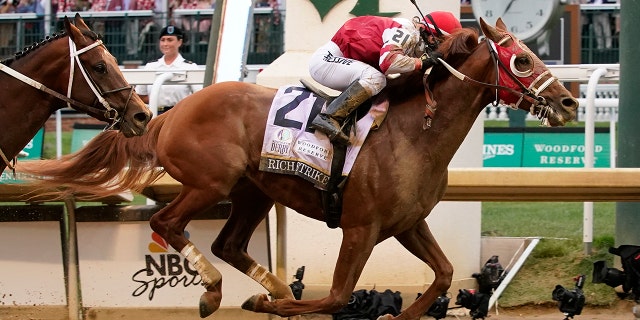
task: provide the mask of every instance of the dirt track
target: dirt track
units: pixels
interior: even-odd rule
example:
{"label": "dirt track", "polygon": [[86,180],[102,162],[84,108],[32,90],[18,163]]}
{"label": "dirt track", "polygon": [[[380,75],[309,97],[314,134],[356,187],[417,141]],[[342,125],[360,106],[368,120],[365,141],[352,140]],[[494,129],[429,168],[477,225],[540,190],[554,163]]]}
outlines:
{"label": "dirt track", "polygon": [[[131,308],[120,308],[96,310],[89,308],[84,316],[86,320],[112,320],[116,319],[125,320],[195,320],[200,319],[197,308],[151,308],[147,309]],[[566,317],[553,305],[538,305],[513,308],[499,308],[498,313],[493,308],[486,320],[561,320]],[[69,320],[65,306],[47,307],[20,307],[0,306],[0,320]],[[635,319],[631,311],[634,303],[630,301],[620,301],[610,308],[601,308],[585,307],[581,315],[575,316],[574,320],[631,320]],[[279,320],[283,318],[233,309],[229,310],[222,309],[205,319],[214,320]],[[447,319],[471,320],[467,309],[449,309]],[[302,320],[333,320],[331,315],[312,315],[301,316]],[[435,318],[424,316],[422,320],[431,320]]]}
{"label": "dirt track", "polygon": [[[499,308],[497,315],[495,309],[490,310],[487,320],[512,320],[535,319],[541,320],[544,319],[555,320],[553,319],[561,320],[566,317],[554,306],[527,306],[515,308]],[[575,320],[631,320],[636,319],[631,311],[635,303],[628,301],[619,301],[616,305],[609,308],[603,308],[585,307],[580,315],[574,317]],[[471,319],[468,313],[464,313],[465,309],[450,309],[446,319]],[[302,318],[305,320],[330,320],[332,316],[322,315],[309,315]],[[431,319],[435,318],[424,316],[421,320]]]}

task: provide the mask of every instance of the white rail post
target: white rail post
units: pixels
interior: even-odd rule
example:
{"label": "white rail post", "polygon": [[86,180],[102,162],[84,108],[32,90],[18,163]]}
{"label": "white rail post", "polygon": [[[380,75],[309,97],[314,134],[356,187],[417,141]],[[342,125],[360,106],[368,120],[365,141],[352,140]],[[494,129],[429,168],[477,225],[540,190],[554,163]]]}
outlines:
{"label": "white rail post", "polygon": [[62,125],[61,110],[56,110],[56,116],[55,120],[56,130],[56,159],[60,159],[62,155]]}
{"label": "white rail post", "polygon": [[156,117],[158,114],[158,105],[159,97],[162,85],[167,81],[171,80],[174,75],[172,72],[164,72],[166,73],[161,73],[157,75],[153,83],[151,91],[149,95],[149,106],[153,114],[153,117]]}
{"label": "white rail post", "polygon": [[[596,87],[601,76],[605,75],[608,71],[604,68],[597,68],[590,77],[588,83],[586,95],[585,121],[584,166],[586,168],[592,168],[594,167],[595,125],[595,105]],[[585,253],[590,256],[593,240],[593,202],[583,202],[583,240]]]}

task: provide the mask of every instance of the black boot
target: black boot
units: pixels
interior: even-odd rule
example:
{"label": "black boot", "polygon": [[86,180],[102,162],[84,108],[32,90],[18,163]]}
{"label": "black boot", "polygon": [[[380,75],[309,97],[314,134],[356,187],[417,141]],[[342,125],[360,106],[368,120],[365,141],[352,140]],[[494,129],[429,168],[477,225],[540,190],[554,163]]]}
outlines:
{"label": "black boot", "polygon": [[342,123],[347,116],[370,97],[368,91],[356,81],[355,81],[328,105],[325,112],[317,115],[314,119],[309,127],[320,131],[326,134],[332,142],[344,145],[349,145],[349,139],[341,130]]}

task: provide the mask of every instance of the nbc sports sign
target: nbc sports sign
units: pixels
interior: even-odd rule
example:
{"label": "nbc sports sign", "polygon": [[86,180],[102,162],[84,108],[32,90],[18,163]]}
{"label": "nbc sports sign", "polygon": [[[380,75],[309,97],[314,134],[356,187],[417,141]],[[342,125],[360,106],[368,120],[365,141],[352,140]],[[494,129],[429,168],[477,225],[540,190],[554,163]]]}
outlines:
{"label": "nbc sports sign", "polygon": [[[150,229],[148,221],[129,221],[125,222],[78,222],[79,261],[83,306],[88,307],[183,307],[197,309],[200,296],[204,291],[200,277],[195,270],[181,254],[168,245],[164,239]],[[253,294],[266,293],[265,289],[248,277],[214,256],[209,249],[226,220],[193,220],[188,225],[185,234],[203,253],[223,275],[223,295],[221,307],[237,307]],[[268,266],[266,227],[263,222],[256,231],[249,245],[248,251],[261,265]]]}

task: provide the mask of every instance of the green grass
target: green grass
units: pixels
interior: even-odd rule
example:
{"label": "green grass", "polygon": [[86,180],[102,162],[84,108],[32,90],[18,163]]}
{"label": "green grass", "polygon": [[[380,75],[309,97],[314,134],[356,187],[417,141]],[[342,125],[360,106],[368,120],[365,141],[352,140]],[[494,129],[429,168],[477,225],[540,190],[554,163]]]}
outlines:
{"label": "green grass", "polygon": [[[534,236],[561,238],[582,239],[583,213],[583,202],[566,203],[556,202],[507,202],[503,203],[491,202],[483,202],[482,207],[482,235],[499,236],[515,236],[519,237]],[[615,203],[594,203],[594,212],[593,235],[614,235]]]}
{"label": "green grass", "polygon": [[[45,159],[52,159],[56,158],[56,137],[55,133],[44,134],[43,149],[43,153],[42,157]],[[72,131],[62,132],[62,154],[69,154],[71,149],[71,143]]]}
{"label": "green grass", "polygon": [[613,288],[603,284],[593,284],[591,278],[593,263],[598,260],[607,260],[610,266],[614,257],[607,251],[609,247],[614,245],[615,203],[594,203],[593,246],[591,255],[586,255],[582,241],[583,229],[583,203],[542,203],[512,202],[504,203],[484,202],[482,206],[482,234],[488,236],[508,236],[521,237],[538,236],[543,238],[501,296],[499,300],[500,305],[504,307],[532,304],[556,304],[551,298],[552,291],[558,283],[568,289],[573,289],[575,276],[582,274],[588,275],[584,287],[587,305],[609,306],[618,300]]}

